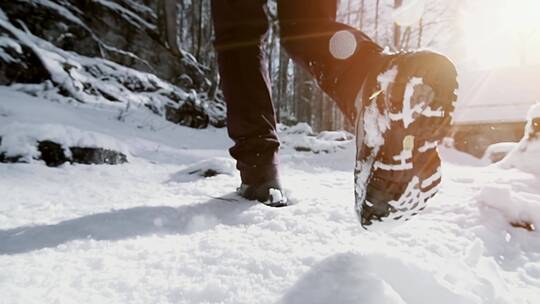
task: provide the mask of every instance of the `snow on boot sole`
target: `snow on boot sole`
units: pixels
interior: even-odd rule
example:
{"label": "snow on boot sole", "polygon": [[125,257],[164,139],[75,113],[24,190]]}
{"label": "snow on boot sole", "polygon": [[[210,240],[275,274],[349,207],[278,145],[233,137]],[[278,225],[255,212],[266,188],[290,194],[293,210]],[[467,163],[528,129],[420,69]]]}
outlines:
{"label": "snow on boot sole", "polygon": [[363,227],[369,230],[394,226],[390,224],[406,221],[424,209],[428,200],[435,195],[441,182],[440,159],[437,149],[438,142],[446,136],[450,129],[456,99],[457,81],[457,72],[452,62],[443,55],[427,51],[394,55],[378,75],[369,75],[359,95],[362,104],[357,119],[357,152],[355,172],[355,209]]}

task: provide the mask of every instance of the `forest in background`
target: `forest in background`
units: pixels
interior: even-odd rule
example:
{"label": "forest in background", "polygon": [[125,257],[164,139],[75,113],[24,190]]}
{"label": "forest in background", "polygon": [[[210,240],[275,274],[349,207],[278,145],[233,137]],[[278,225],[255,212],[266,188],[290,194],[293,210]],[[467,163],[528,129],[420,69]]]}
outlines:
{"label": "forest in background", "polygon": [[[360,29],[381,45],[392,51],[422,48],[430,48],[452,53],[452,39],[459,35],[459,29],[455,24],[458,1],[446,0],[423,0],[415,1],[391,0],[339,0],[338,20]],[[267,13],[271,26],[267,36],[265,48],[272,85],[272,93],[278,118],[281,123],[292,124],[299,122],[307,122],[316,130],[350,129],[350,127],[330,98],[324,94],[310,76],[290,60],[286,53],[279,45],[279,25],[277,21],[276,1],[272,0],[267,3]],[[192,54],[195,58],[207,71],[212,82],[219,83],[216,62],[216,55],[213,48],[213,31],[211,19],[210,0],[163,0],[166,8],[176,6],[176,28],[169,26],[166,30],[171,46],[175,38],[182,49]],[[169,10],[169,18],[173,19]]]}

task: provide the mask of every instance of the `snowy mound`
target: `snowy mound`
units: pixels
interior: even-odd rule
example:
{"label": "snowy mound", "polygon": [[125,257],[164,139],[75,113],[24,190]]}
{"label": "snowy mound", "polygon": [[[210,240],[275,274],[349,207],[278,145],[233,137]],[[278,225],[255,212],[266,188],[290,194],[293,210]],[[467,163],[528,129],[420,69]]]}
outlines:
{"label": "snowy mound", "polygon": [[297,282],[295,286],[289,290],[279,304],[307,303],[314,304],[341,303],[384,304],[402,304],[406,303],[385,279],[381,274],[380,270],[375,270],[371,262],[373,262],[373,257],[367,257],[351,253],[347,253],[334,256],[327,259],[315,266]]}
{"label": "snowy mound", "polygon": [[206,160],[201,161],[189,166],[178,173],[174,175],[171,181],[178,182],[188,182],[197,180],[199,178],[206,178],[211,177],[222,174],[234,176],[236,172],[235,165],[234,161],[229,158],[222,158],[214,158]]}
{"label": "snowy mound", "polygon": [[534,230],[538,227],[540,227],[540,195],[531,193],[514,193],[510,185],[496,185],[487,185],[482,188],[477,198],[480,203],[486,206],[499,210],[512,225],[530,230]]}
{"label": "snowy mound", "polygon": [[496,143],[489,146],[488,147],[484,153],[483,160],[488,161],[492,163],[495,163],[500,161],[506,157],[516,146],[517,144],[514,142],[503,142],[499,143]]}
{"label": "snowy mound", "polygon": [[310,126],[305,123],[300,123],[290,127],[283,125],[278,125],[278,129],[280,140],[285,149],[293,149],[299,152],[312,152],[316,154],[321,153],[331,153],[343,150],[351,144],[354,137],[353,135],[345,131],[324,131],[319,134],[315,134]]}

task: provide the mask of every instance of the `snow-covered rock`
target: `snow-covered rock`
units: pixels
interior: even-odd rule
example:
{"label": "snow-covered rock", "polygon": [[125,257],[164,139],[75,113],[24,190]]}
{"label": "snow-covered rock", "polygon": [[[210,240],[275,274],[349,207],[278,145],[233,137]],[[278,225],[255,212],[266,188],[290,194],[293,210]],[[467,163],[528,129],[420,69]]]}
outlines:
{"label": "snow-covered rock", "polygon": [[90,164],[117,164],[127,162],[126,148],[111,137],[103,134],[82,131],[75,128],[52,124],[38,124],[12,123],[6,125],[0,124],[0,162],[23,162],[28,163],[37,160],[42,160],[49,166],[57,166],[67,162]]}

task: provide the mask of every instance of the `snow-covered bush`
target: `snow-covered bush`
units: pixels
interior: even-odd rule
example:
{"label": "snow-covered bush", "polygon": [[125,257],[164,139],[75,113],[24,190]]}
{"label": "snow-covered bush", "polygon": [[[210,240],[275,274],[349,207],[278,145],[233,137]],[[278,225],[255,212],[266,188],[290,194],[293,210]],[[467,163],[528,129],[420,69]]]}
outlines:
{"label": "snow-covered bush", "polygon": [[540,150],[540,103],[539,103],[531,107],[528,114],[526,127],[524,136],[514,149],[500,163],[503,168],[516,168],[526,172],[540,175]]}

